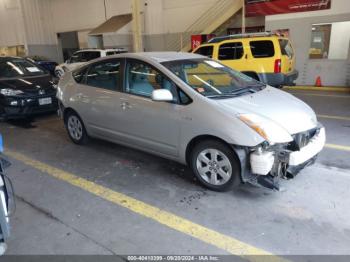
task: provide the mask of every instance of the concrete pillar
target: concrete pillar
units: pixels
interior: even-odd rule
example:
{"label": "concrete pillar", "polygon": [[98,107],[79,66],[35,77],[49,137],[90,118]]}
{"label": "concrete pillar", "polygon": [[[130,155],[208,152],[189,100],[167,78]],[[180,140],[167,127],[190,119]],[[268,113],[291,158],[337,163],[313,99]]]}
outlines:
{"label": "concrete pillar", "polygon": [[141,1],[139,0],[132,0],[132,13],[133,19],[132,23],[133,39],[133,51],[136,52],[142,52],[143,50],[142,32],[141,19],[141,10],[140,5],[141,7]]}
{"label": "concrete pillar", "polygon": [[243,34],[244,34],[246,30],[246,26],[245,11],[245,0],[241,0],[242,2],[242,31],[241,29],[242,33]]}

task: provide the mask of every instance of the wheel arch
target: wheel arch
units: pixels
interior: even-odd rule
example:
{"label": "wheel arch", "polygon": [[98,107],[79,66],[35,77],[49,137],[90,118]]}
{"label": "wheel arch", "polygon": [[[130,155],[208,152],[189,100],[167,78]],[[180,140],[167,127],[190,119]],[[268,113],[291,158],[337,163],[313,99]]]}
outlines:
{"label": "wheel arch", "polygon": [[66,107],[68,108],[64,108],[62,118],[63,116],[64,123],[66,123],[66,119],[68,115],[69,112],[72,112],[78,115],[79,118],[82,119],[78,112],[72,108],[70,107]]}
{"label": "wheel arch", "polygon": [[247,158],[248,152],[247,148],[234,145],[233,145],[218,137],[213,135],[199,135],[195,137],[187,144],[185,156],[187,165],[190,165],[190,156],[193,149],[197,144],[203,141],[210,140],[215,140],[224,144],[231,148],[233,151],[234,155],[237,159],[240,169],[240,178],[242,182],[246,181],[246,179],[244,179],[244,175],[246,171],[247,162]]}

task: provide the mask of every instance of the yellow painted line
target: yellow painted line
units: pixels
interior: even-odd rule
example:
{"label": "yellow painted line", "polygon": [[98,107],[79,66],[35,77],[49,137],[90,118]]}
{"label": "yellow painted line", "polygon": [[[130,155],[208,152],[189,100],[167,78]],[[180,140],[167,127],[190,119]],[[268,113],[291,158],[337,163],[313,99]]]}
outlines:
{"label": "yellow painted line", "polygon": [[329,115],[317,115],[318,118],[333,119],[337,120],[341,120],[350,121],[350,117],[335,116]]}
{"label": "yellow painted line", "polygon": [[324,97],[339,98],[343,98],[350,99],[350,95],[341,95],[325,94],[309,93],[289,92],[294,95],[307,96],[313,96]]}
{"label": "yellow painted line", "polygon": [[102,198],[108,201],[123,207],[131,211],[155,221],[172,229],[183,233],[235,255],[240,256],[247,260],[255,262],[268,261],[288,261],[266,251],[253,246],[231,237],[205,227],[186,219],[136,199],[112,190],[62,170],[30,158],[24,155],[7,149],[5,154],[55,178],[66,182],[70,184]]}
{"label": "yellow painted line", "polygon": [[341,92],[345,92],[350,93],[350,88],[348,87],[323,87],[305,86],[286,86],[282,88],[286,90],[297,90],[314,91],[328,91]]}
{"label": "yellow painted line", "polygon": [[350,146],[345,146],[333,144],[326,144],[325,147],[327,148],[339,150],[344,151],[349,151],[350,153]]}

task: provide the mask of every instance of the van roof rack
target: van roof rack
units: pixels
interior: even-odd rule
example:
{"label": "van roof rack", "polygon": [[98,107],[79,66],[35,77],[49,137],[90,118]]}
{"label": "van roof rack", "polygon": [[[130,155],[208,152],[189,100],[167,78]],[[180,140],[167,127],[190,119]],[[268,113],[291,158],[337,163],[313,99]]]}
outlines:
{"label": "van roof rack", "polygon": [[280,34],[276,33],[271,33],[273,32],[266,31],[266,32],[248,33],[240,34],[226,35],[228,36],[215,37],[209,40],[208,43],[218,43],[227,40],[244,38],[257,37],[261,37],[276,36],[280,36]]}

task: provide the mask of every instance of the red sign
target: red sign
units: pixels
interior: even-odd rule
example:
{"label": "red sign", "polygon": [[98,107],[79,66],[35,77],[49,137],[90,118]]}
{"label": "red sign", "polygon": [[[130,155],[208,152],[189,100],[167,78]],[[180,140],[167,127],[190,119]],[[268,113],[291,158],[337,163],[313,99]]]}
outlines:
{"label": "red sign", "polygon": [[246,4],[246,16],[262,16],[280,14],[299,12],[312,11],[323,10],[331,8],[331,0],[245,0]]}
{"label": "red sign", "polygon": [[202,41],[202,35],[192,35],[191,38],[191,49],[193,50],[197,48],[197,47],[201,45]]}
{"label": "red sign", "polygon": [[209,34],[207,35],[192,35],[191,38],[191,50],[193,50],[195,49],[203,43],[208,41],[212,38],[216,36],[213,34]]}

